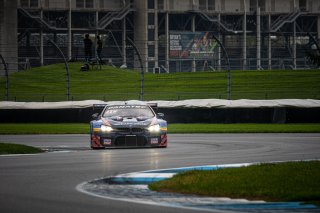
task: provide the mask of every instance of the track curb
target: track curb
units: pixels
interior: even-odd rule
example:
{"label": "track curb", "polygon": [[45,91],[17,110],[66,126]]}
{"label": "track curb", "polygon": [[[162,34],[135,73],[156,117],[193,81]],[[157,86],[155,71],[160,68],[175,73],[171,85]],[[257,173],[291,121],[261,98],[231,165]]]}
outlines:
{"label": "track curb", "polygon": [[[177,202],[168,200],[168,201],[158,201],[151,196],[162,198],[161,196],[169,193],[162,193],[151,191],[149,190],[147,185],[153,182],[170,178],[178,173],[193,170],[215,170],[227,168],[236,168],[245,166],[258,165],[262,163],[244,163],[240,164],[232,164],[216,165],[196,166],[186,167],[143,171],[117,175],[112,177],[102,178],[80,184],[75,188],[79,191],[86,194],[98,197],[115,200],[144,204],[146,204],[191,209],[195,209],[205,211],[228,210],[229,211],[247,210],[259,212],[259,210],[273,211],[274,210],[281,210],[285,212],[291,212],[291,210],[302,210],[304,213],[304,210],[312,212],[318,209],[318,207],[312,204],[304,204],[301,202],[276,202],[254,201],[250,201],[245,199],[213,198],[193,196],[188,196],[171,193],[170,195],[173,201],[176,195],[178,200],[185,200]],[[120,197],[117,193],[113,193],[112,190],[118,191],[120,189],[126,191],[125,195],[121,193]],[[93,186],[94,190],[90,189],[90,184]],[[136,194],[138,194],[138,198],[135,198]],[[140,196],[145,196],[142,200]],[[269,162],[272,163],[281,163],[279,162]],[[102,189],[99,191],[99,186]],[[134,194],[131,197],[130,193]],[[110,186],[106,191],[108,185]]]}

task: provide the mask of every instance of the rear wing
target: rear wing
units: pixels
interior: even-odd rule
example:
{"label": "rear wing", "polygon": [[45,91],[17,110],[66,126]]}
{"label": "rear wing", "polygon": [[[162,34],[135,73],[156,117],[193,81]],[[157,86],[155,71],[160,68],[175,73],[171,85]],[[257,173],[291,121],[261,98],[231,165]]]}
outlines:
{"label": "rear wing", "polygon": [[[93,104],[93,111],[97,111],[101,112],[108,104]],[[152,108],[152,109],[157,110],[158,106],[158,104],[154,102],[149,102],[151,103],[145,103]]]}
{"label": "rear wing", "polygon": [[93,111],[97,111],[101,112],[105,107],[106,106],[108,105],[106,104],[93,104]]}
{"label": "rear wing", "polygon": [[154,103],[150,102],[152,103],[147,103],[147,105],[149,105],[152,109],[156,111],[158,108],[158,104],[156,103]]}

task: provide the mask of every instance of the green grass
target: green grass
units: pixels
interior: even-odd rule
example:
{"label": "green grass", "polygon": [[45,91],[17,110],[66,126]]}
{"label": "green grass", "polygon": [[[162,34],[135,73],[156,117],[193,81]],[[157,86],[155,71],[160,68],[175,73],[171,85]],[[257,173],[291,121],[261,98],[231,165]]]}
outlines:
{"label": "green grass", "polygon": [[251,200],[280,201],[297,201],[319,203],[320,199],[320,161],[312,162],[297,162],[274,164],[270,164],[256,165],[247,167],[223,169],[215,171],[192,171],[176,175],[170,179],[153,183],[148,187],[153,190],[165,192],[175,192],[189,194],[194,194],[206,196],[238,198],[245,198]]}
{"label": "green grass", "polygon": [[168,128],[170,133],[316,133],[320,132],[320,124],[169,124]]}
{"label": "green grass", "polygon": [[[320,79],[319,70],[275,70],[271,71],[232,71],[231,88],[231,99],[284,99],[295,98],[304,99],[309,98],[316,99],[320,99]],[[223,72],[200,72],[192,73],[188,72],[164,74],[160,74],[145,73],[145,100],[166,100],[216,98],[227,99],[227,74],[224,70]],[[126,70],[104,66],[102,70],[91,70],[88,72],[81,72],[80,67],[83,63],[70,63],[70,87],[71,97],[75,100],[97,99],[100,100],[120,100],[139,99],[140,89],[140,73],[136,71]],[[20,101],[61,101],[67,99],[66,78],[65,70],[63,63],[35,68],[11,74],[9,81],[9,99]],[[5,88],[5,78],[0,76],[0,89],[1,99],[4,100]]]}
{"label": "green grass", "polygon": [[[172,133],[320,133],[320,124],[168,124],[168,130],[169,134]],[[12,123],[2,123],[0,126],[0,134],[89,134],[89,124],[85,123],[60,123],[56,124],[48,123],[44,124],[38,123],[22,123],[18,124]]]}
{"label": "green grass", "polygon": [[89,123],[86,124],[82,123],[62,123],[56,124],[48,123],[44,124],[38,123],[7,123],[9,124],[3,123],[5,124],[0,124],[0,134],[89,134]]}
{"label": "green grass", "polygon": [[0,155],[9,154],[29,154],[42,153],[43,151],[41,149],[29,146],[18,144],[0,143]]}

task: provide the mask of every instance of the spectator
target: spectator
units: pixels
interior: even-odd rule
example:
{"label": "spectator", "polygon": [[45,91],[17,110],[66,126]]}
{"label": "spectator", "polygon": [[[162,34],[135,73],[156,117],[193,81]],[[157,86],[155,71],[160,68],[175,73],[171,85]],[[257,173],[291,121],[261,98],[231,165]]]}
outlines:
{"label": "spectator", "polygon": [[101,54],[102,50],[102,39],[101,41],[100,36],[95,37],[97,38],[97,47],[96,45],[97,56],[100,64],[102,64],[102,58]]}
{"label": "spectator", "polygon": [[84,40],[83,39],[84,43],[85,59],[88,62],[92,57],[92,42],[90,38],[89,39],[89,34],[86,34]]}

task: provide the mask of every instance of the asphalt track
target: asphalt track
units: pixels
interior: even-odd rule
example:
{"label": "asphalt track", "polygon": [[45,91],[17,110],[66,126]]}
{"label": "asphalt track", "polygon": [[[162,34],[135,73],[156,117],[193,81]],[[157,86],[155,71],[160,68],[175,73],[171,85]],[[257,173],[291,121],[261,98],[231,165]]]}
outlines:
{"label": "asphalt track", "polygon": [[316,159],[320,159],[320,134],[175,134],[169,136],[169,145],[167,149],[127,149],[93,150],[88,149],[88,135],[0,135],[0,142],[25,144],[48,149],[54,152],[32,155],[0,156],[0,213],[15,212],[44,212],[48,213],[55,212],[81,213],[86,212],[106,212],[110,213],[117,212],[129,213],[166,212],[196,212],[198,211],[177,208],[130,203],[121,201],[111,200],[90,196],[79,192],[74,188],[80,183],[97,178],[138,171],[191,166],[221,164],[259,162]]}

